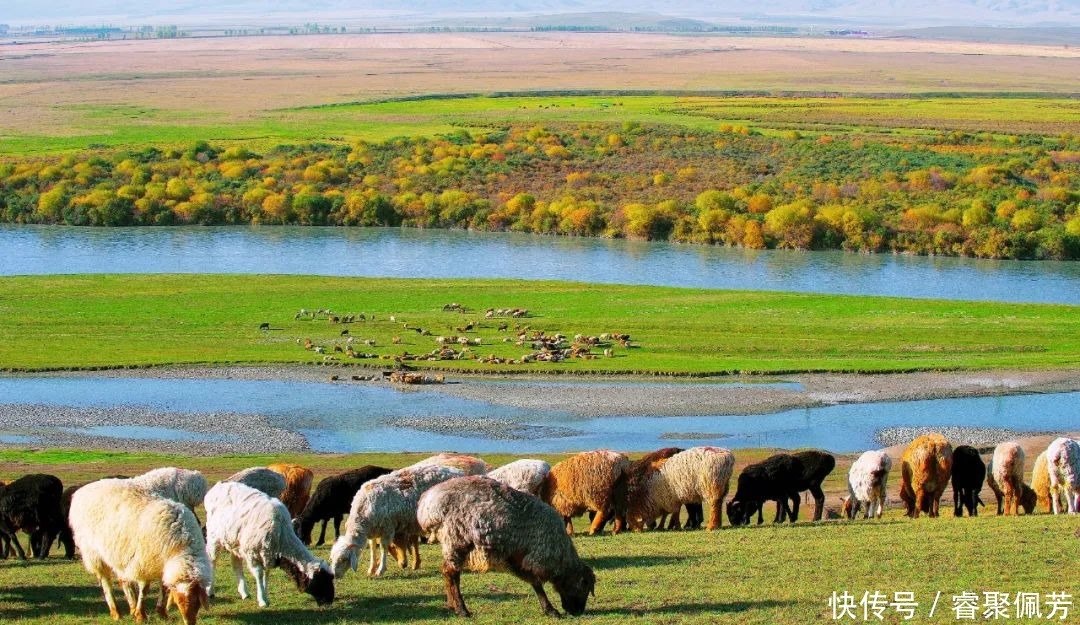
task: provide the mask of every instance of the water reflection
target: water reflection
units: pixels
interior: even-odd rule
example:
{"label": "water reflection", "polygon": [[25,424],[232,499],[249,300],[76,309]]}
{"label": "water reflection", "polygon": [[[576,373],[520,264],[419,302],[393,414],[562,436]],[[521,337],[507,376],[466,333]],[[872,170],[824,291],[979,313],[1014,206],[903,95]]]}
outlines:
{"label": "water reflection", "polygon": [[503,278],[546,279],[730,289],[748,289],[960,299],[1080,304],[1080,262],[1009,261],[771,250],[761,251],[669,243],[458,231],[363,228],[272,227],[208,227],[99,229],[66,227],[0,226],[0,275],[75,273],[265,273],[351,276]]}

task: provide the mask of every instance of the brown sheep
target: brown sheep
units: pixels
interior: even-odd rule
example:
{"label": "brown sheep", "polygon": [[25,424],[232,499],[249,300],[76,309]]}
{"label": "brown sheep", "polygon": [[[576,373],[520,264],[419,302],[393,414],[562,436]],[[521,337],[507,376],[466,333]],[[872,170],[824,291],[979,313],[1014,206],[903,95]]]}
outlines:
{"label": "brown sheep", "polygon": [[267,468],[282,475],[286,481],[286,487],[279,497],[287,508],[292,518],[299,516],[306,506],[310,496],[314,475],[311,470],[296,464],[282,463],[276,463],[268,466]]}
{"label": "brown sheep", "polygon": [[1031,486],[1037,497],[1037,507],[1045,509],[1047,513],[1052,513],[1052,508],[1050,497],[1049,470],[1045,450],[1036,458],[1033,469]]}
{"label": "brown sheep", "polygon": [[622,531],[626,522],[626,490],[630,460],[623,454],[609,450],[596,450],[578,454],[554,466],[541,488],[541,499],[553,507],[563,517],[568,535],[573,535],[572,518],[591,510],[597,512],[590,527],[590,534],[596,534],[600,532],[609,518],[615,516],[614,534]]}
{"label": "brown sheep", "polygon": [[900,497],[906,507],[906,512],[909,517],[918,518],[920,512],[925,512],[931,517],[938,517],[940,499],[950,479],[952,464],[952,446],[941,434],[931,433],[916,438],[904,451],[901,462],[901,484]]}

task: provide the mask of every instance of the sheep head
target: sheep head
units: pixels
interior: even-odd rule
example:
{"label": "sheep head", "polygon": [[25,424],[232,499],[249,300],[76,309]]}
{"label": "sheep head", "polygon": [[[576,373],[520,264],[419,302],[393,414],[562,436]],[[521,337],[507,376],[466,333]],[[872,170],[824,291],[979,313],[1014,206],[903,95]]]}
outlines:
{"label": "sheep head", "polygon": [[841,500],[842,504],[841,509],[842,516],[848,519],[854,519],[855,516],[853,503],[850,497],[842,497]]}
{"label": "sheep head", "polygon": [[734,526],[749,525],[750,519],[752,515],[753,509],[750,505],[744,502],[733,500],[727,504],[727,512],[730,523]]}
{"label": "sheep head", "polygon": [[1032,514],[1037,506],[1038,498],[1037,494],[1031,487],[1026,484],[1023,484],[1019,502],[1026,514]]}
{"label": "sheep head", "polygon": [[584,564],[580,569],[568,575],[552,580],[555,590],[559,593],[562,607],[566,613],[575,616],[581,615],[585,610],[589,595],[595,596],[595,587],[596,579],[593,570]]}
{"label": "sheep head", "polygon": [[334,576],[325,562],[320,561],[304,565],[299,564],[283,557],[277,565],[293,580],[299,590],[313,596],[318,606],[327,606],[333,603],[335,597]]}
{"label": "sheep head", "polygon": [[331,564],[334,576],[340,578],[351,568],[354,572],[358,570],[360,545],[355,542],[346,536],[341,536],[334,544],[331,550]]}
{"label": "sheep head", "polygon": [[209,608],[209,597],[207,591],[199,581],[193,582],[182,582],[168,588],[168,596],[165,610],[171,605],[176,605],[185,625],[195,625],[197,614],[201,608]]}

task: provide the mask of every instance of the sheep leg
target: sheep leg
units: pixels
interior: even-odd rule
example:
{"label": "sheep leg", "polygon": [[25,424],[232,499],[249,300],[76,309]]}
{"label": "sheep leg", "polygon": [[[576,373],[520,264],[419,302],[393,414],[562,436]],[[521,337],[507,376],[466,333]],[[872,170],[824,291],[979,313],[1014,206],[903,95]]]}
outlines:
{"label": "sheep leg", "polygon": [[[321,525],[321,529],[320,534],[315,546],[320,546],[324,545],[325,541],[325,536],[327,527],[329,520],[327,519],[323,519]],[[336,519],[335,522],[335,532],[338,527]]]}
{"label": "sheep leg", "polygon": [[[723,497],[717,497],[709,502],[709,518],[705,528],[709,531],[715,530],[722,527],[722,515]],[[690,509],[688,506],[688,516],[690,513]],[[688,526],[691,525],[688,519]]]}
{"label": "sheep leg", "polygon": [[532,587],[540,602],[544,615],[558,618],[562,616],[557,609],[551,603],[545,591],[541,582],[534,582]]}
{"label": "sheep leg", "polygon": [[150,583],[145,581],[139,581],[137,585],[137,595],[133,614],[134,618],[137,623],[144,623],[147,619],[147,615],[145,605],[146,592],[149,587]]}
{"label": "sheep leg", "polygon": [[420,536],[415,536],[410,540],[410,545],[412,553],[412,570],[420,570]]}
{"label": "sheep leg", "polygon": [[788,516],[788,520],[792,523],[796,522],[798,518],[800,503],[799,493],[792,493],[789,497],[792,505],[790,507],[786,506],[786,500],[785,503],[785,510]]}
{"label": "sheep leg", "polygon": [[264,608],[269,606],[266,596],[266,570],[261,563],[255,562],[248,562],[249,569],[255,579],[256,589],[256,597],[259,606]]}
{"label": "sheep leg", "polygon": [[244,566],[242,560],[234,555],[231,559],[231,565],[237,581],[237,588],[239,596],[243,599],[248,599],[249,595],[244,574]]}
{"label": "sheep leg", "polygon": [[568,535],[573,536],[574,533],[572,517],[568,516],[563,517],[565,523],[566,531]]}
{"label": "sheep leg", "polygon": [[112,591],[111,583],[109,579],[105,577],[100,577],[100,584],[103,591],[104,597],[110,613],[110,617],[115,621],[120,620],[120,615],[118,611]]}
{"label": "sheep leg", "polygon": [[378,543],[380,549],[380,553],[378,566],[374,572],[374,576],[377,577],[382,576],[386,570],[386,566],[387,554],[390,548],[391,540],[388,536],[381,536]]}
{"label": "sheep leg", "polygon": [[163,619],[167,618],[168,598],[167,590],[164,584],[161,583],[159,597],[156,606],[156,613]]}
{"label": "sheep leg", "polygon": [[131,616],[137,619],[137,598],[135,594],[134,584],[129,582],[121,582],[120,584],[126,601],[129,607],[129,611]]}
{"label": "sheep leg", "polygon": [[825,500],[825,496],[819,484],[813,484],[809,490],[815,501],[815,509],[813,521],[820,521],[823,515]]}
{"label": "sheep leg", "polygon": [[460,562],[464,561],[463,554],[455,553],[450,558],[445,558],[441,568],[443,575],[448,608],[455,612],[459,616],[466,617],[470,617],[471,613],[467,608],[463,599],[460,588],[461,566]]}
{"label": "sheep leg", "polygon": [[668,530],[676,530],[681,529],[682,526],[680,517],[681,507],[677,506],[671,514],[667,527]]}
{"label": "sheep leg", "polygon": [[20,560],[27,560],[26,555],[20,543],[16,534],[13,531],[9,536],[11,543],[14,547],[17,554]]}
{"label": "sheep leg", "polygon": [[[1059,514],[1060,498],[1061,494],[1057,486],[1052,486],[1050,490],[1051,497],[1051,501],[1052,513],[1055,515]],[[15,539],[14,534],[11,538]],[[17,539],[16,541],[15,541],[17,546]]]}
{"label": "sheep leg", "polygon": [[590,535],[597,535],[602,531],[608,520],[605,509],[596,512],[597,513],[590,527]]}

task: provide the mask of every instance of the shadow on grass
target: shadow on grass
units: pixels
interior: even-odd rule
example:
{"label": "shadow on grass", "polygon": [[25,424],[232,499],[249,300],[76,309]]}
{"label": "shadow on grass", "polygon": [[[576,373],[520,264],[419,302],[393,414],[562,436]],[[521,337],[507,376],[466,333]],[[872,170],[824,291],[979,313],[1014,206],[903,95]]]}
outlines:
{"label": "shadow on grass", "polygon": [[[228,618],[254,625],[269,623],[288,623],[292,625],[317,625],[325,623],[333,623],[361,621],[366,622],[406,622],[429,619],[434,620],[451,618],[453,614],[445,605],[444,596],[426,595],[405,595],[389,597],[366,597],[336,601],[331,608],[321,609],[314,606],[276,610],[272,608],[262,611],[246,610],[226,613]],[[465,599],[470,606],[484,602],[502,602],[507,601],[520,602],[526,599],[522,594],[495,592],[478,594],[466,594]]]}
{"label": "shadow on grass", "polygon": [[599,556],[586,558],[586,563],[597,570],[632,568],[641,568],[688,563],[700,559],[698,556],[674,556],[652,555],[638,556],[628,555],[626,556]]}
{"label": "shadow on grass", "polygon": [[[16,586],[0,589],[0,622],[10,622],[25,618],[35,618],[45,614],[63,614],[75,616],[85,616],[98,614],[108,619],[108,610],[99,586],[78,587],[53,585],[39,586],[29,586]],[[118,588],[115,593],[122,609],[127,607]]]}
{"label": "shadow on grass", "polygon": [[670,604],[648,609],[634,608],[618,608],[586,609],[586,615],[618,615],[631,616],[654,615],[687,615],[704,613],[716,614],[740,613],[750,610],[790,606],[798,602],[792,601],[762,600],[764,601],[739,601],[728,603],[714,602]]}

